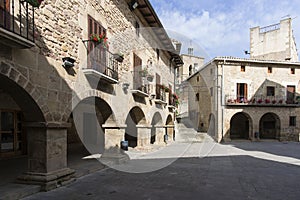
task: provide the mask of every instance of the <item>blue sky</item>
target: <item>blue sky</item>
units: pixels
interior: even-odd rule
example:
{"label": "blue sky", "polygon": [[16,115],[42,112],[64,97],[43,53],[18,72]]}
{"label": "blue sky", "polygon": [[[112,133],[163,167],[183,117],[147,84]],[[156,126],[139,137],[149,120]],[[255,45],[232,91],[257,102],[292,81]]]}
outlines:
{"label": "blue sky", "polygon": [[212,0],[208,1],[200,0],[187,0],[183,1],[173,0],[150,0],[151,3],[165,28],[171,37],[183,41],[184,45],[183,49],[183,53],[187,52],[187,47],[191,45],[195,48],[195,55],[206,57],[206,62],[216,56],[224,56],[247,57],[244,53],[244,50],[249,50],[249,42],[250,38],[249,33],[250,28],[258,26],[263,27],[269,25],[278,23],[289,15],[293,20],[293,28],[297,46],[299,49],[300,41],[300,0],[271,0]]}

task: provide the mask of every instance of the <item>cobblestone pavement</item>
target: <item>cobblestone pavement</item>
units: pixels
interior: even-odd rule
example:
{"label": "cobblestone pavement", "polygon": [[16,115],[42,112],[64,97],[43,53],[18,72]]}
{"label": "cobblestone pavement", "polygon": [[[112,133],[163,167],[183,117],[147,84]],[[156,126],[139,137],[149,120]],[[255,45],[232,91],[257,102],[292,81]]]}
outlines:
{"label": "cobblestone pavement", "polygon": [[130,161],[128,165],[137,164],[141,162],[149,164],[167,160],[179,150],[183,150],[181,156],[169,165],[163,168],[147,173],[128,173],[112,169],[106,169],[80,178],[75,182],[67,186],[48,192],[39,193],[26,198],[29,199],[102,199],[145,199],[149,200],[162,199],[231,199],[300,199],[300,143],[262,142],[234,142],[226,144],[218,144],[211,142],[202,143],[173,143],[167,147],[168,152],[158,155],[150,155],[144,154],[139,156],[135,156],[135,160]]}

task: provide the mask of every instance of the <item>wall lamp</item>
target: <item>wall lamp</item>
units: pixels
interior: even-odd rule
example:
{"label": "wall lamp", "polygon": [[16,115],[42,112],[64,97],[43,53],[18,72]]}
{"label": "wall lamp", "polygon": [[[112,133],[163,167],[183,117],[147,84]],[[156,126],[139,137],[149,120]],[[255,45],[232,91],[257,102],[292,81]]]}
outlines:
{"label": "wall lamp", "polygon": [[132,0],[129,5],[130,10],[132,11],[137,8],[139,4],[138,4],[137,0]]}
{"label": "wall lamp", "polygon": [[74,65],[75,59],[74,59],[70,57],[64,57],[63,59],[62,57],[63,63],[62,67],[63,65],[63,67],[68,69],[69,68],[73,67]]}

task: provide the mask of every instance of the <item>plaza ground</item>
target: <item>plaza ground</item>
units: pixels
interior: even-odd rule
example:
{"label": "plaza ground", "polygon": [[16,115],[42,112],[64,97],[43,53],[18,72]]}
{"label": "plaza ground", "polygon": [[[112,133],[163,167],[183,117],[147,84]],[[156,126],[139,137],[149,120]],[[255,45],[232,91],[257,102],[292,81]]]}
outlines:
{"label": "plaza ground", "polygon": [[[134,158],[118,167],[108,168],[79,178],[74,182],[66,186],[47,192],[40,192],[24,199],[129,199],[239,199],[299,199],[300,193],[299,187],[300,173],[300,144],[292,142],[264,141],[258,142],[243,141],[233,142],[222,144],[218,144],[208,139],[201,142],[176,142],[169,145],[156,153],[131,154]],[[132,173],[124,172],[134,169],[133,166],[149,167],[147,173]],[[169,163],[166,167],[159,168],[160,164]],[[175,155],[180,155],[177,159]],[[139,167],[135,168],[140,171]]]}

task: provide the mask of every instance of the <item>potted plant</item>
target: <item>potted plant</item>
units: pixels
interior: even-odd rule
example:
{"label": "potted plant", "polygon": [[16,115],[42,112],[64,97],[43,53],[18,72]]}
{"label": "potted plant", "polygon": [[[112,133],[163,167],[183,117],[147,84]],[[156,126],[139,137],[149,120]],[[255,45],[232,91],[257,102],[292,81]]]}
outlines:
{"label": "potted plant", "polygon": [[108,44],[106,34],[91,34],[90,37],[90,41],[97,42],[97,43],[101,43],[103,46],[104,47],[108,48]]}
{"label": "potted plant", "polygon": [[265,99],[265,103],[267,104],[271,102],[270,101],[269,99]]}
{"label": "potted plant", "polygon": [[281,104],[283,103],[283,100],[281,99],[277,102]]}
{"label": "potted plant", "polygon": [[34,7],[39,7],[43,1],[44,0],[24,0],[24,2],[26,2],[33,6]]}
{"label": "potted plant", "polygon": [[259,99],[258,98],[257,103],[261,104],[259,103],[262,103],[262,99]]}
{"label": "potted plant", "polygon": [[277,101],[276,100],[272,100],[272,104],[275,104]]}

